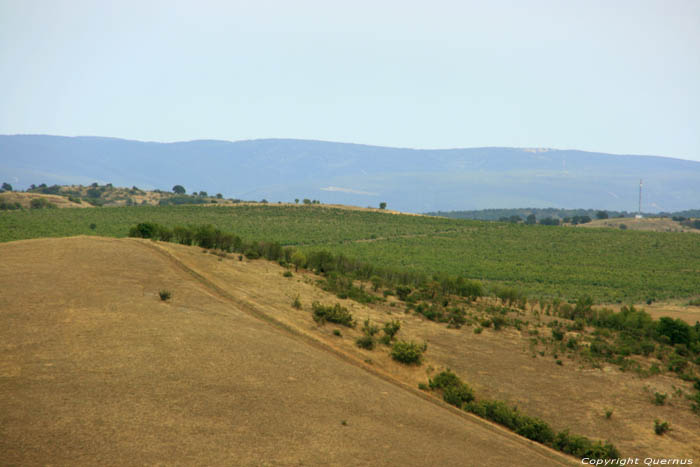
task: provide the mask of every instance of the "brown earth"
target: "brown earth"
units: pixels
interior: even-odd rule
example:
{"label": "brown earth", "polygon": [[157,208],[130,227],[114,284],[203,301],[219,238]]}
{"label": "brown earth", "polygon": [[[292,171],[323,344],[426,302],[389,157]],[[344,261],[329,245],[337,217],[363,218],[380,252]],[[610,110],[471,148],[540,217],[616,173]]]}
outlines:
{"label": "brown earth", "polygon": [[700,230],[683,226],[679,223],[669,218],[612,218],[610,219],[594,220],[585,224],[580,224],[574,227],[591,228],[614,228],[619,229],[621,225],[625,225],[628,230],[656,231],[657,232],[687,232],[700,233]]}
{"label": "brown earth", "polygon": [[[132,239],[74,238],[18,241],[0,245],[0,322],[0,465],[123,465],[162,464],[235,465],[566,465],[572,460],[460,411],[416,389],[415,382],[426,380],[426,368],[455,360],[453,367],[480,387],[491,381],[467,372],[472,364],[508,382],[517,359],[501,368],[483,355],[503,356],[502,339],[509,354],[517,344],[506,335],[474,337],[466,332],[450,330],[401,314],[397,309],[373,310],[350,304],[359,319],[366,314],[385,320],[389,312],[405,321],[402,336],[428,340],[430,359],[423,367],[404,367],[390,360],[384,350],[360,351],[350,341],[359,331],[342,328],[343,337],[332,336],[333,326],[318,327],[311,319],[308,306],[313,298],[328,303],[338,301],[309,283],[314,278],[300,273],[286,279],[277,264],[204,254],[197,248]],[[697,449],[679,444],[696,440],[679,428],[657,444],[637,439],[646,450],[666,455]],[[560,390],[548,405],[557,405],[576,390],[546,379]],[[551,363],[538,360],[532,364],[555,371],[576,373],[569,367],[553,369]],[[157,292],[166,289],[173,293],[170,301],[161,301]],[[295,310],[289,304],[298,295],[305,309]],[[482,347],[490,349],[483,354],[473,352]],[[622,416],[612,424],[625,425]],[[547,375],[533,374],[534,381]]]}

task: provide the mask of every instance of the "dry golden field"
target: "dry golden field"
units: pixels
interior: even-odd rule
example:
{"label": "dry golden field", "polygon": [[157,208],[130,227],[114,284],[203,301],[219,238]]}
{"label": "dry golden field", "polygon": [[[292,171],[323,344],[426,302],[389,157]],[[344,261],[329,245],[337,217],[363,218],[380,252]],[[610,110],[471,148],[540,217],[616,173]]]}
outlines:
{"label": "dry golden field", "polygon": [[[512,380],[517,360],[493,367],[492,362],[512,352],[518,338],[481,336],[478,342],[464,332],[449,330],[401,314],[404,336],[428,340],[428,361],[422,367],[404,367],[390,360],[385,351],[363,352],[353,346],[351,338],[360,331],[342,329],[343,337],[333,336],[330,325],[317,327],[307,310],[312,298],[330,303],[337,300],[309,283],[312,278],[301,273],[286,279],[277,264],[204,254],[197,248],[129,239],[77,237],[18,241],[0,245],[0,322],[0,465],[140,465],[145,464],[250,465],[565,465],[575,461],[456,409],[416,389],[416,381],[426,381],[426,369],[449,364],[482,391],[492,379]],[[680,427],[657,445],[637,439],[648,452],[692,452],[693,437]],[[534,376],[560,389],[542,393],[531,405],[539,407],[538,399],[555,395],[550,407],[579,391],[562,386],[576,377],[558,381],[543,373]],[[350,303],[359,319],[368,314],[384,321],[390,308],[369,310]],[[305,307],[300,311],[289,306],[297,294]],[[158,291],[172,291],[172,299],[161,302]],[[553,374],[550,362],[532,362]],[[493,374],[488,378],[470,370],[473,366]],[[509,383],[498,390],[505,394],[512,390]],[[602,372],[600,379],[619,380]],[[491,341],[485,354],[477,350]],[[531,378],[527,370],[516,379]]]}
{"label": "dry golden field", "polygon": [[56,195],[34,193],[16,192],[6,192],[4,193],[0,193],[0,202],[14,203],[16,202],[26,209],[30,209],[30,204],[33,199],[44,199],[48,202],[53,204],[58,208],[82,208],[93,207],[86,203],[75,203],[69,200],[67,197]]}

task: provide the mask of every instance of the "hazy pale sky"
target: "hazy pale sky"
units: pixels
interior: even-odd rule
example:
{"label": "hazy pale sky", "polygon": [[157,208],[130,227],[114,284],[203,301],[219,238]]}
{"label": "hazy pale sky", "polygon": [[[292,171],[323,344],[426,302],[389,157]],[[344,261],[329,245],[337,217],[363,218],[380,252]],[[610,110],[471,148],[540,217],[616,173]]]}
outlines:
{"label": "hazy pale sky", "polygon": [[430,148],[497,146],[568,148],[615,153],[660,155],[700,160],[700,0],[579,0],[448,1],[442,0],[264,1],[0,0],[0,134],[33,133],[106,136],[153,141],[205,139],[303,138],[405,147]]}

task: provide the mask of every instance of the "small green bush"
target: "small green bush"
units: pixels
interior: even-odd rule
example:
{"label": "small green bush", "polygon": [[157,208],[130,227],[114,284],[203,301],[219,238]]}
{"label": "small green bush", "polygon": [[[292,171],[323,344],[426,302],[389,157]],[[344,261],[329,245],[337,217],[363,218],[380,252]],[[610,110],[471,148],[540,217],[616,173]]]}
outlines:
{"label": "small green bush", "polygon": [[313,320],[320,324],[325,324],[326,321],[349,327],[354,327],[355,325],[352,315],[347,309],[338,304],[331,306],[324,306],[317,302],[312,302]]}
{"label": "small green bush", "polygon": [[363,335],[356,340],[356,345],[361,348],[368,350],[373,350],[375,346],[375,341],[373,337],[369,335]]}
{"label": "small green bush", "polygon": [[58,207],[54,204],[48,201],[44,198],[35,198],[30,201],[30,208],[33,209],[43,209],[45,208],[50,209]]}
{"label": "small green bush", "polygon": [[412,365],[410,364],[420,365],[422,362],[422,356],[427,348],[427,344],[418,344],[413,342],[403,341],[398,341],[393,344],[391,351],[391,357],[395,360],[402,363]]}
{"label": "small green bush", "polygon": [[172,295],[170,291],[166,290],[160,290],[159,292],[159,296],[162,301],[166,301],[170,299]]}
{"label": "small green bush", "polygon": [[293,307],[296,309],[301,309],[302,307],[302,305],[299,298],[299,295],[297,295],[292,303],[292,307]]}
{"label": "small green bush", "polygon": [[342,337],[342,334],[340,330],[336,329],[333,330],[333,335],[335,336]]}
{"label": "small green bush", "polygon": [[383,326],[383,331],[385,335],[389,337],[389,340],[393,340],[396,334],[400,329],[401,325],[399,321],[397,320],[392,320],[389,322],[385,323],[384,328]]}
{"label": "small green bush", "polygon": [[500,316],[493,316],[491,320],[494,328],[494,330],[500,330],[506,324],[506,320],[504,317]]}
{"label": "small green bush", "polygon": [[653,401],[654,405],[660,406],[664,405],[667,397],[667,394],[663,394],[658,392],[655,392]]}
{"label": "small green bush", "polygon": [[375,325],[372,324],[370,319],[368,318],[364,321],[362,329],[363,333],[367,336],[372,337],[378,333],[379,331],[379,327]]}
{"label": "small green bush", "polygon": [[283,273],[284,278],[285,277],[292,277],[293,275],[291,271],[287,270]]}
{"label": "small green bush", "polygon": [[464,383],[451,371],[447,370],[440,373],[433,379],[429,380],[429,385],[431,389],[438,389],[442,391],[444,401],[457,407],[462,408],[468,403],[474,400],[474,395],[472,389]]}
{"label": "small green bush", "polygon": [[657,418],[654,423],[654,430],[657,435],[662,435],[668,431],[670,430],[670,428],[668,422],[660,422]]}

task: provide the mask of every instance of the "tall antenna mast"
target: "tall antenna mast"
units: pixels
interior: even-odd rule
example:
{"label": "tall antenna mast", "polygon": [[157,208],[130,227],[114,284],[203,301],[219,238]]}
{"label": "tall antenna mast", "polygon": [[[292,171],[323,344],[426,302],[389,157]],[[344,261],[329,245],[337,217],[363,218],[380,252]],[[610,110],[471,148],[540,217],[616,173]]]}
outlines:
{"label": "tall antenna mast", "polygon": [[640,179],[639,190],[639,204],[638,213],[640,216],[641,218],[641,211],[642,193],[642,179]]}

